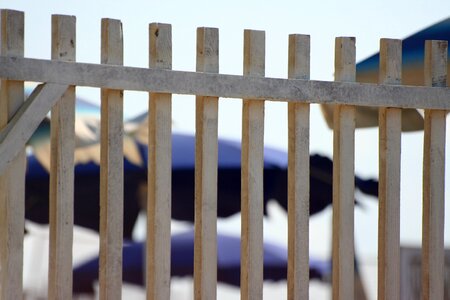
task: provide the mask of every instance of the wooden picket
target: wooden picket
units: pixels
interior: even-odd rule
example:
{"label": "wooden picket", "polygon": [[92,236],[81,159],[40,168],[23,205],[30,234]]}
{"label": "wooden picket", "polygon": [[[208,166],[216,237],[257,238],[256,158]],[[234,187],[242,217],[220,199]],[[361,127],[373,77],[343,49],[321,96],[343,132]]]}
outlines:
{"label": "wooden picket", "polygon": [[[242,111],[242,149],[241,196],[241,299],[262,299],[263,277],[263,158],[264,114],[264,102],[251,99],[244,99]],[[244,33],[244,76],[264,76],[265,70],[265,32],[246,30]]]}
{"label": "wooden picket", "polygon": [[[74,165],[75,133],[75,87],[71,86],[54,106],[51,111],[51,148],[50,187],[50,208],[49,217],[50,233],[49,260],[48,295],[50,299],[70,298],[72,294],[72,253],[73,233]],[[72,16],[52,15],[52,59],[57,60],[75,61],[75,28],[76,18]]]}
{"label": "wooden picket", "polygon": [[[123,225],[123,168],[123,91],[102,89],[101,106],[101,153],[100,196],[100,270],[99,274],[100,290],[100,299],[121,299],[122,263]],[[102,28],[101,63],[106,64],[112,64],[119,65],[123,64],[123,49],[122,26],[120,20],[102,19]]]}
{"label": "wooden picket", "polygon": [[[309,204],[309,172],[310,168],[309,145],[309,122],[310,108],[308,103],[288,103],[288,133],[289,137],[288,154],[288,266],[288,299],[307,299],[309,294]],[[290,35],[289,40],[289,59],[288,74],[289,78],[294,78],[308,80],[310,72],[310,36]]]}
{"label": "wooden picket", "polygon": [[[378,258],[378,291],[379,299],[399,299],[400,295],[400,256],[400,160],[401,138],[401,109],[397,108],[381,108],[379,115],[379,221]],[[401,41],[382,39],[380,43],[380,84],[401,84]]]}
{"label": "wooden picket", "polygon": [[[9,166],[5,171],[0,174],[0,284],[0,299],[17,299],[21,298],[22,289],[23,249],[24,227],[24,213],[25,209],[24,205],[25,189],[24,181],[25,171],[25,151],[22,146],[15,156],[9,159]],[[0,29],[2,33],[0,37],[0,54],[3,56],[13,56],[18,57],[23,56],[24,50],[24,14],[18,11],[2,10],[0,14]],[[4,128],[20,108],[24,100],[24,90],[23,81],[0,80],[0,128]]]}
{"label": "wooden picket", "polygon": [[[149,25],[149,68],[123,67],[123,48],[122,25],[119,20],[102,19],[101,64],[75,63],[75,16],[52,15],[52,60],[23,58],[24,13],[1,9],[0,17],[0,215],[0,299],[22,299],[22,289],[25,170],[25,144],[47,113],[51,111],[50,229],[48,292],[49,299],[70,299],[72,295],[72,256],[73,232],[75,86],[89,86],[101,89],[100,273],[99,282],[100,299],[121,299],[123,228],[123,90],[149,91],[147,239],[145,268],[147,299],[170,299],[170,261],[172,94],[196,95],[194,299],[216,299],[217,290],[217,208],[218,122],[219,98],[242,98],[241,249],[241,299],[262,299],[263,283],[263,211],[264,121],[265,100],[287,101],[288,153],[288,299],[309,299],[309,153],[310,103],[334,104],[333,191],[333,299],[354,299],[354,156],[355,110],[358,105],[380,107],[379,166],[379,226],[378,299],[396,299],[400,297],[400,204],[401,108],[425,109],[425,130],[423,172],[423,299],[444,299],[444,216],[446,111],[450,110],[450,88],[446,87],[448,42],[429,40],[426,44],[425,74],[426,87],[401,86],[401,41],[382,39],[380,43],[380,84],[355,83],[355,39],[350,37],[335,38],[335,82],[310,80],[310,37],[305,35],[289,35],[288,79],[265,78],[265,35],[263,31],[245,30],[244,35],[244,75],[219,75],[219,30],[214,28],[198,28],[197,33],[197,66],[195,72],[172,71],[172,29],[170,24],[153,23]],[[24,81],[42,82],[24,103]]]}
{"label": "wooden picket", "polygon": [[[423,222],[422,255],[422,299],[444,299],[444,224],[445,158],[446,115],[446,111],[440,110],[425,110],[423,178]],[[446,86],[447,74],[447,68],[443,67],[447,65],[447,56],[448,42],[440,41],[427,41],[425,45],[425,84],[433,86]]]}
{"label": "wooden picket", "polygon": [[[217,187],[218,145],[218,97],[196,96],[196,134],[195,189],[195,238],[194,261],[194,294],[196,299],[216,299],[217,271]],[[219,69],[219,41],[218,30],[213,28],[197,28],[197,72],[206,72],[217,73]]]}
{"label": "wooden picket", "polygon": [[[147,299],[168,299],[170,295],[170,235],[171,201],[171,113],[172,107],[171,94],[164,93],[150,93],[149,104],[149,140],[148,155],[149,159],[148,168],[148,197],[147,220],[147,266],[146,270],[147,280]],[[149,57],[150,67],[158,69],[172,69],[172,38],[171,26],[167,24],[151,23],[149,29]]]}
{"label": "wooden picket", "polygon": [[[332,270],[333,294],[333,299],[353,299],[354,283],[354,188],[354,141],[355,119],[355,107],[343,104],[335,106],[334,113],[333,181],[333,236],[332,240],[333,264]],[[337,81],[346,81],[351,82],[355,80],[356,73],[355,58],[355,38],[337,38],[335,45],[335,77]]]}

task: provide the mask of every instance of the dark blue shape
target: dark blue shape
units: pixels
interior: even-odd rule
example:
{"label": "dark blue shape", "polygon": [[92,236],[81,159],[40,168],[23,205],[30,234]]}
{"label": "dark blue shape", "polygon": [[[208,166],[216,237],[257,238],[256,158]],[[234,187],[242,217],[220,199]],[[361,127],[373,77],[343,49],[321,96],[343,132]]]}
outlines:
{"label": "dark blue shape", "polygon": [[[173,134],[172,145],[172,218],[177,220],[194,221],[195,139],[194,135]],[[228,217],[240,211],[241,173],[240,165],[241,159],[240,143],[220,139],[219,143],[218,174],[218,217]],[[75,224],[98,231],[99,225],[99,195],[100,167],[94,163],[89,163],[75,166]],[[39,223],[48,223],[48,197],[49,193],[48,184],[49,176],[32,155],[28,157],[29,164],[26,181],[26,218]],[[274,199],[287,210],[287,153],[266,146],[264,157],[264,213],[269,200]],[[144,206],[139,189],[146,185],[147,177],[146,167],[134,165],[125,159],[124,164],[124,238],[131,239],[132,230],[139,211],[139,205]],[[310,214],[316,214],[332,203],[332,171],[333,165],[331,159],[316,154],[310,156]],[[377,196],[378,190],[378,182],[374,180],[366,180],[356,177],[355,181],[356,187],[366,194]],[[147,145],[138,144],[142,157],[147,165]]]}
{"label": "dark blue shape", "polygon": [[[218,256],[217,269],[217,281],[240,287],[240,238],[222,234],[218,234],[217,241]],[[188,231],[180,234],[173,235],[171,239],[171,276],[193,276],[194,247],[194,231]],[[143,270],[144,266],[144,245],[142,242],[127,244],[123,249],[123,281],[134,284],[144,286]],[[270,280],[275,281],[287,279],[287,249],[267,242],[264,245],[264,280]],[[97,257],[75,268],[73,276],[73,288],[74,294],[85,293],[93,293],[93,285],[94,281],[98,280],[99,260]],[[329,276],[331,269],[331,262],[310,259],[310,278],[321,279],[325,276]]]}
{"label": "dark blue shape", "polygon": [[[74,223],[83,227],[99,231],[99,223],[100,209],[99,205],[100,185],[100,167],[96,164],[91,162],[87,164],[80,164],[75,167],[75,172],[74,183],[75,187],[74,194]],[[29,220],[42,224],[47,224],[49,219],[49,174],[42,166],[33,155],[27,155],[27,167],[25,191],[25,217]],[[133,228],[140,210],[139,203],[139,185],[142,180],[142,169],[132,164],[128,160],[124,160],[124,166],[127,170],[124,180],[124,199],[127,199],[124,203],[124,238],[131,239]]]}
{"label": "dark blue shape", "polygon": [[[423,79],[423,75],[424,49],[426,40],[450,40],[450,18],[448,18],[416,33],[408,37],[402,41],[402,57],[403,69],[408,68],[417,68],[418,77]],[[379,52],[369,57],[356,65],[357,78],[360,74],[372,72],[377,73],[379,66]],[[377,83],[379,78],[375,75],[371,77],[370,82]],[[409,85],[408,81],[413,82],[417,82],[416,79],[411,79],[405,78]],[[448,55],[450,55],[450,47],[448,50]],[[369,82],[366,77],[364,77],[365,81]],[[424,82],[418,82],[422,85]]]}

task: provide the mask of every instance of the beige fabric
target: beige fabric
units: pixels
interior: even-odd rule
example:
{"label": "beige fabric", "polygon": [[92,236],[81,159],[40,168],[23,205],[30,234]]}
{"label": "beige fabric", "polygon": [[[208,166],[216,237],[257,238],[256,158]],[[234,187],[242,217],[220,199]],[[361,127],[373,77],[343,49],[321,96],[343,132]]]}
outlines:
{"label": "beige fabric", "polygon": [[[378,113],[379,109],[376,107],[356,107],[356,128],[378,127]],[[412,131],[423,130],[423,117],[417,110],[413,109],[402,109],[402,131]],[[323,114],[327,124],[330,129],[333,129],[333,111],[334,105],[328,104],[321,104],[321,110]]]}
{"label": "beige fabric", "polygon": [[[83,164],[93,162],[100,165],[100,119],[93,117],[78,117],[75,122],[75,143],[74,164]],[[39,161],[46,170],[50,170],[50,134],[49,135],[32,144],[31,148],[38,161]],[[137,145],[133,138],[125,133],[123,146],[124,156],[127,159],[132,163],[139,166],[143,166],[143,161]]]}

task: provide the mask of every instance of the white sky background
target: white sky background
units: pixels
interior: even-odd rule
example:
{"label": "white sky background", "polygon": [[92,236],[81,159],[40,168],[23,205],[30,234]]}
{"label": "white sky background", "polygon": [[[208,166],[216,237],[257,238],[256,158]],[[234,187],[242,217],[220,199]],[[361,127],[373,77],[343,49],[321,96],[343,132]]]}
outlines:
{"label": "white sky background", "polygon": [[[0,7],[25,11],[25,56],[36,58],[50,58],[51,14],[67,14],[77,16],[77,61],[95,63],[100,62],[100,20],[105,17],[119,19],[123,22],[124,46],[124,64],[129,66],[148,67],[148,24],[153,22],[172,23],[173,49],[173,70],[195,71],[196,41],[196,27],[218,27],[220,39],[220,72],[228,74],[242,74],[243,46],[243,29],[265,30],[266,34],[266,77],[287,78],[288,35],[294,33],[311,35],[311,79],[322,80],[333,80],[334,64],[334,38],[338,36],[356,36],[357,62],[377,52],[380,38],[403,38],[450,16],[450,0],[355,1],[241,1],[232,0],[224,1],[59,1],[0,0]],[[401,238],[403,243],[418,244],[421,240],[421,202],[422,134],[404,134],[402,144],[402,179]],[[362,176],[378,177],[378,129],[363,129],[356,132],[355,171]],[[355,226],[357,246],[361,253],[375,255],[377,238],[377,204],[372,200],[363,201],[364,209],[356,209]],[[265,144],[287,150],[287,113],[285,104],[266,102]],[[219,136],[241,139],[241,101],[223,99],[220,104]],[[332,157],[332,132],[328,130],[317,106],[311,108],[311,152],[319,152]],[[195,127],[195,105],[193,96],[174,96],[173,112],[174,130],[193,132]],[[311,219],[311,251],[321,251],[321,246],[329,243],[330,212]],[[126,116],[132,116],[147,110],[147,97],[146,93],[126,92],[125,97]],[[450,246],[450,184],[446,186],[446,244]],[[97,103],[99,98],[99,90],[78,88],[77,93]],[[449,143],[450,137],[447,132],[447,157],[450,158]],[[274,225],[274,236],[284,228]],[[447,159],[447,178],[450,169]]]}

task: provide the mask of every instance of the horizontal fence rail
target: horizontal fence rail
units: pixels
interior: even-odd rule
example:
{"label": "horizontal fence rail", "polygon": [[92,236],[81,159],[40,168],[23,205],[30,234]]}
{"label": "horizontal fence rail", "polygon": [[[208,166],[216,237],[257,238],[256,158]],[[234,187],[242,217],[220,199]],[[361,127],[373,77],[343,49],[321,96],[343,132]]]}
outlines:
{"label": "horizontal fence rail", "polygon": [[[123,66],[123,47],[122,24],[119,20],[102,19],[101,64],[75,63],[75,16],[52,15],[52,60],[23,58],[24,15],[20,11],[0,10],[0,215],[0,299],[22,299],[25,163],[25,144],[51,110],[50,218],[48,299],[70,299],[72,295],[72,258],[74,211],[75,85],[101,88],[100,187],[100,243],[99,294],[101,299],[121,299],[124,197],[123,128],[123,90],[131,90],[149,92],[146,210],[147,214],[147,243],[145,251],[145,282],[148,299],[170,299],[172,188],[172,94],[196,95],[195,210],[194,281],[193,295],[195,299],[215,299],[217,295],[217,255],[218,129],[219,98],[242,98],[241,209],[241,299],[261,299],[263,292],[263,199],[265,100],[289,102],[285,120],[288,131],[288,181],[286,186],[288,201],[288,260],[287,273],[288,299],[309,299],[309,214],[310,196],[309,183],[310,103],[334,104],[333,182],[332,291],[333,299],[361,299],[355,294],[354,211],[355,112],[358,106],[379,107],[379,174],[378,299],[396,299],[400,298],[400,218],[401,108],[424,109],[423,206],[422,299],[444,299],[444,216],[446,115],[450,108],[450,88],[446,87],[448,42],[428,40],[425,47],[425,87],[401,86],[401,40],[380,40],[380,69],[379,84],[355,83],[355,37],[335,38],[335,82],[310,80],[310,36],[293,34],[289,36],[288,79],[265,78],[265,31],[244,31],[244,75],[219,75],[219,30],[214,28],[198,28],[197,33],[197,72],[172,71],[172,28],[170,24],[153,23],[149,25],[149,69]],[[23,81],[41,82],[25,102]]]}
{"label": "horizontal fence rail", "polygon": [[449,88],[388,85],[381,86],[376,84],[344,82],[333,82],[310,80],[272,78],[178,71],[149,69],[130,67],[103,65],[84,63],[74,63],[36,59],[12,57],[0,57],[0,77],[5,79],[55,83],[80,86],[99,87],[122,90],[151,91],[157,93],[165,93],[199,95],[228,98],[244,98],[262,100],[311,102],[316,103],[342,104],[383,107],[396,107],[426,109],[449,109],[448,100],[450,96]]}

